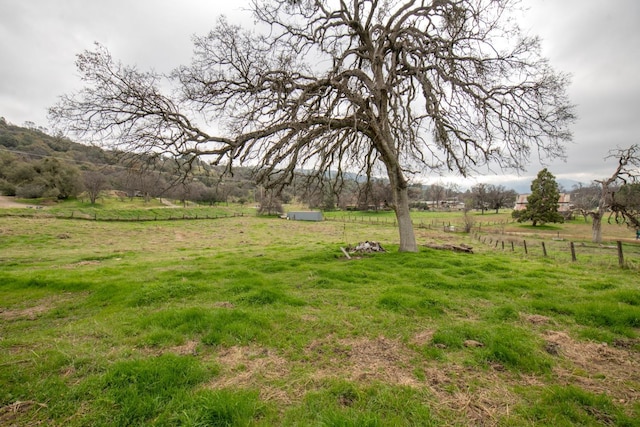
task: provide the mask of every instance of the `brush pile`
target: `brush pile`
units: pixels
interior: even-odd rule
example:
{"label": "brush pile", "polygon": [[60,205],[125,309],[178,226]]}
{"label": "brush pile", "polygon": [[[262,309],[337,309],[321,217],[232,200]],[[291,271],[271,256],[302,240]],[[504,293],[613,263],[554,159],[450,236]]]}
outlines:
{"label": "brush pile", "polygon": [[379,242],[371,241],[366,241],[359,243],[354,247],[347,247],[347,251],[350,253],[363,254],[367,253],[382,252],[386,252],[386,250],[381,246]]}

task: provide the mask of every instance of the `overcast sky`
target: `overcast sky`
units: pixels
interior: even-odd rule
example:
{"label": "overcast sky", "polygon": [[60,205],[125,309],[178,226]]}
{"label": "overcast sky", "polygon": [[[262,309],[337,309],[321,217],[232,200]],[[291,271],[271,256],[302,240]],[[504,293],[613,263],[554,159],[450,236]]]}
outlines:
{"label": "overcast sky", "polygon": [[[252,22],[251,16],[242,9],[247,0],[57,0],[0,0],[0,116],[18,126],[29,120],[39,126],[48,127],[47,108],[55,104],[59,96],[80,88],[80,82],[75,67],[75,56],[84,50],[91,49],[95,41],[105,45],[118,61],[166,73],[190,60],[192,48],[191,39],[194,34],[203,35],[211,29],[217,16],[223,12],[232,21]],[[559,179],[569,179],[585,183],[609,176],[616,165],[604,159],[610,149],[640,143],[640,0],[524,0],[528,10],[522,17],[522,28],[543,38],[543,54],[548,57],[555,69],[572,75],[572,84],[569,90],[571,101],[577,105],[578,121],[573,125],[574,142],[568,146],[566,161],[555,161],[543,166],[534,160],[526,173],[520,176],[480,176],[462,183],[468,186],[476,182],[497,183],[518,179],[528,182],[545,166]],[[448,179],[433,177],[432,181]]]}

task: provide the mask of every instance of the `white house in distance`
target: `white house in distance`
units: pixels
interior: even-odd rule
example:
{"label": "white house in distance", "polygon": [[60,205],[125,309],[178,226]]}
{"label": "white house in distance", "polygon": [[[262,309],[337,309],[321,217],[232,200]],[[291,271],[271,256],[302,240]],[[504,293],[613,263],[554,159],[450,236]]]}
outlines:
{"label": "white house in distance", "polygon": [[[570,203],[570,194],[560,193],[558,202],[559,204],[558,212],[570,212],[572,207]],[[514,208],[515,211],[525,210],[527,206],[527,199],[530,194],[522,194],[518,196]]]}

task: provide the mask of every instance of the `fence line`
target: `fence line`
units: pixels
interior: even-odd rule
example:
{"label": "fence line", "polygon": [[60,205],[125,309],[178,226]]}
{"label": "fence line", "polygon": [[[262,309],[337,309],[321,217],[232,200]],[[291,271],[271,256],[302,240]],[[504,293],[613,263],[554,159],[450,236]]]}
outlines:
{"label": "fence line", "polygon": [[[628,264],[625,260],[625,252],[622,240],[617,240],[614,245],[599,245],[582,243],[576,244],[576,242],[571,241],[560,244],[560,240],[555,240],[551,242],[545,242],[544,240],[536,239],[537,243],[532,244],[531,240],[522,239],[520,244],[516,244],[521,241],[519,239],[509,238],[511,252],[516,252],[516,246],[522,246],[524,255],[533,255],[537,244],[540,248],[540,254],[544,257],[549,257],[551,253],[564,253],[568,251],[572,262],[578,262],[579,259],[583,259],[580,255],[586,257],[595,255],[598,256],[607,251],[615,251],[619,267],[626,267]],[[498,248],[498,243],[501,242],[503,252],[505,249],[505,239],[495,238],[475,232],[472,237],[480,242],[496,249]],[[640,255],[640,250],[633,250],[636,248],[627,246],[627,254]],[[580,252],[577,248],[584,249]]]}
{"label": "fence line", "polygon": [[5,216],[14,216],[28,218],[45,218],[66,219],[90,221],[115,222],[142,222],[165,221],[192,220],[210,220],[227,218],[244,217],[244,213],[223,214],[209,215],[200,215],[196,214],[192,216],[185,214],[173,216],[169,214],[169,217],[154,215],[154,217],[137,215],[136,217],[104,216],[100,217],[97,213],[90,214],[80,213],[73,211],[69,214],[56,213],[39,216],[27,215],[2,215]]}
{"label": "fence line", "polygon": [[[449,231],[463,230],[466,226],[462,223],[440,218],[435,218],[429,221],[420,220],[420,222],[412,220],[414,227],[424,229],[429,229]],[[395,218],[377,218],[361,216],[352,216],[348,215],[346,216],[325,217],[325,220],[347,223],[367,223],[373,225],[385,225],[396,226],[397,223]],[[476,222],[471,228],[475,229],[479,231],[484,227],[494,227],[507,225],[515,222],[515,220],[503,220],[497,221]]]}

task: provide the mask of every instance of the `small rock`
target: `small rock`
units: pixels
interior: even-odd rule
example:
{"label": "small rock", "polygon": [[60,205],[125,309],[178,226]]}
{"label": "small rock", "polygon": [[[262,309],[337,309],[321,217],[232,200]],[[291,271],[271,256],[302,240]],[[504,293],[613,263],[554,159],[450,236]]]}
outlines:
{"label": "small rock", "polygon": [[484,347],[484,344],[478,341],[474,340],[465,340],[463,344],[466,347],[476,348],[480,347]]}

